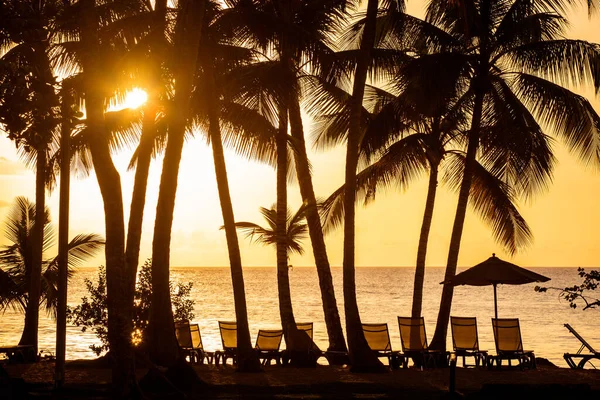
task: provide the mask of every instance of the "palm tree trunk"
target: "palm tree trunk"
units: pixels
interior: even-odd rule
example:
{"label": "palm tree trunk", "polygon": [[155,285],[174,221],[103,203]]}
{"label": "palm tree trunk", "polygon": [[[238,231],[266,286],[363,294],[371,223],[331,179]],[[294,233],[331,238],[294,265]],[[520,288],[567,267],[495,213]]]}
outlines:
{"label": "palm tree trunk", "polygon": [[41,292],[41,278],[43,250],[43,239],[46,216],[45,211],[46,158],[46,152],[45,148],[37,149],[36,162],[36,211],[32,239],[31,252],[32,256],[29,274],[29,284],[28,299],[25,318],[25,324],[19,344],[33,346],[32,356],[38,355],[38,340],[39,308]]}
{"label": "palm tree trunk", "polygon": [[290,329],[295,329],[295,322],[293,311],[289,281],[289,275],[287,245],[286,241],[287,225],[287,172],[288,164],[287,141],[288,120],[287,115],[287,107],[284,105],[279,105],[279,126],[276,140],[277,162],[276,179],[277,203],[276,232],[277,278],[279,302],[280,315],[282,326],[287,343],[289,343],[288,337]]}
{"label": "palm tree trunk", "polygon": [[117,398],[126,397],[134,384],[133,363],[133,355],[131,343],[132,323],[132,304],[127,301],[129,286],[124,254],[125,233],[124,222],[124,214],[120,176],[112,161],[104,125],[104,97],[97,83],[101,81],[97,61],[99,56],[98,19],[94,0],[82,0],[81,41],[85,50],[82,59],[85,93],[85,99],[88,128],[90,132],[90,149],[94,167],[104,204],[106,235],[105,250],[107,285],[108,335],[110,351],[113,356],[112,381],[115,392],[113,397]]}
{"label": "palm tree trunk", "polygon": [[316,197],[314,192],[304,136],[300,107],[297,97],[291,97],[289,113],[292,138],[294,138],[296,171],[302,198],[306,205],[306,217],[320,286],[324,315],[329,341],[329,350],[343,352],[347,351],[346,343],[343,334],[334,289],[330,266],[328,259],[320,217],[318,211]]}
{"label": "palm tree trunk", "polygon": [[216,93],[214,78],[214,72],[210,67],[206,69],[206,79],[210,79],[208,92],[212,99],[209,103],[209,135],[213,152],[213,157],[218,190],[225,229],[232,281],[237,325],[237,370],[243,372],[255,372],[261,369],[257,354],[252,348],[249,327],[242,264],[239,245],[235,224],[235,220],[228,182],[228,178],[221,135],[219,109],[219,99]]}
{"label": "palm tree trunk", "polygon": [[70,143],[72,111],[74,100],[71,89],[63,84],[61,91],[61,130],[60,149],[61,153],[60,168],[59,222],[58,233],[58,251],[57,312],[55,376],[55,385],[60,388],[64,382],[66,347],[66,325],[67,303],[68,276],[69,212],[70,188]]}
{"label": "palm tree trunk", "polygon": [[171,233],[179,169],[189,108],[189,101],[192,90],[192,82],[195,71],[204,13],[204,1],[188,1],[179,1],[179,10],[176,30],[175,49],[180,60],[175,71],[175,95],[171,112],[167,145],[163,163],[155,223],[152,250],[152,305],[149,325],[150,339],[150,357],[156,364],[171,367],[180,359],[174,327],[174,323],[170,296],[169,273]]}
{"label": "palm tree trunk", "polygon": [[425,268],[427,250],[429,234],[431,226],[434,208],[437,188],[438,170],[438,165],[430,164],[430,172],[428,190],[425,209],[423,219],[420,235],[417,257],[414,281],[412,312],[412,317],[417,318],[421,316],[422,310],[422,303]]}
{"label": "palm tree trunk", "polygon": [[355,269],[355,210],[356,188],[356,173],[361,131],[361,124],[360,117],[368,68],[374,44],[378,0],[368,0],[367,15],[363,35],[361,41],[360,53],[354,78],[351,109],[346,158],[344,205],[345,209],[344,222],[343,277],[344,300],[346,319],[346,325],[349,353],[352,365],[352,371],[360,372],[384,370],[383,365],[369,347],[364,336],[356,296]]}
{"label": "palm tree trunk", "polygon": [[152,155],[153,143],[156,130],[155,126],[156,110],[154,99],[150,99],[148,104],[144,107],[144,112],[142,132],[138,153],[130,211],[127,234],[125,258],[130,277],[129,276],[129,283],[132,295],[134,292],[139,259],[144,211],[149,171]]}
{"label": "palm tree trunk", "polygon": [[[482,114],[484,92],[478,89],[475,99],[472,123],[470,132],[463,177],[461,184],[456,214],[453,227],[446,270],[444,281],[448,280],[455,277],[462,235],[468,202],[474,168],[476,160],[476,155],[479,143],[479,132]],[[453,294],[453,286],[445,284],[443,288],[439,311],[434,335],[430,347],[433,349],[442,350],[446,350],[446,339]]]}
{"label": "palm tree trunk", "polygon": [[164,48],[167,0],[156,0],[153,14],[153,24],[151,34],[152,38],[151,47],[151,54],[148,62],[150,66],[150,75],[148,89],[148,99],[144,109],[143,123],[136,167],[127,234],[125,259],[131,276],[130,285],[134,294],[139,257],[144,212],[149,171],[152,155],[153,144],[156,133],[156,127],[157,105],[159,100],[158,89],[161,84],[159,54],[163,54]]}

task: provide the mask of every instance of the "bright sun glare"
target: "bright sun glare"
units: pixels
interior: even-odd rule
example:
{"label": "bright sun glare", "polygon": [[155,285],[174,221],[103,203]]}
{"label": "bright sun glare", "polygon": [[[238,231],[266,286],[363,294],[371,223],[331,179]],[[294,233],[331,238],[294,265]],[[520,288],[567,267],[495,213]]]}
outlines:
{"label": "bright sun glare", "polygon": [[124,103],[124,106],[128,108],[138,108],[146,102],[148,96],[146,92],[138,88],[134,88],[134,89],[127,93]]}

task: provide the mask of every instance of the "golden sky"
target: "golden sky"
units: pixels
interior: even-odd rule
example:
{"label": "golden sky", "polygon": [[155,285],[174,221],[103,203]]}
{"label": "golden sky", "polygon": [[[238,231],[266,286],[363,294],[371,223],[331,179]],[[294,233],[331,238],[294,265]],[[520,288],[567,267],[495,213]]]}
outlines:
{"label": "golden sky", "polygon": [[[534,245],[511,258],[494,242],[489,228],[471,211],[467,215],[458,266],[469,266],[484,260],[494,252],[501,257],[525,266],[597,266],[600,258],[599,234],[600,226],[600,171],[584,167],[557,142],[555,148],[558,161],[553,183],[548,192],[538,195],[531,203],[521,204],[521,211],[534,233]],[[225,235],[219,228],[222,221],[210,149],[200,135],[185,145],[181,167],[172,235],[171,266],[227,266],[228,262]],[[426,176],[404,193],[392,191],[379,194],[376,202],[367,208],[359,208],[357,215],[356,261],[358,266],[414,266],[427,185]],[[272,168],[244,160],[231,153],[227,153],[227,165],[236,220],[264,223],[257,209],[261,206],[268,207],[275,202],[275,173]],[[72,179],[70,235],[85,232],[104,233],[103,207],[96,179],[94,174],[87,179]],[[3,136],[0,140],[0,221],[4,216],[13,198],[20,195],[34,199],[34,175],[21,164],[11,142]],[[445,266],[457,197],[440,185],[430,238],[427,266]],[[315,191],[318,197],[325,198],[344,181],[344,151],[341,147],[327,152],[308,151],[313,168]],[[148,188],[141,255],[141,261],[150,256],[154,219],[162,162],[161,158],[153,161]],[[588,21],[586,11],[581,7],[571,13],[572,28],[569,37],[600,42],[600,16]],[[245,266],[275,266],[275,249],[252,244],[240,234],[241,257]],[[132,151],[126,151],[114,157],[122,178],[126,213],[128,215],[134,173],[125,171]],[[342,233],[339,229],[326,238],[330,261],[335,267],[342,264]],[[307,239],[305,256],[291,256],[291,264],[298,266],[314,266],[310,244]],[[288,188],[290,206],[294,211],[301,203],[298,186],[294,184]],[[58,189],[47,198],[53,220],[58,219]],[[423,16],[423,2],[408,2],[408,10],[412,15]],[[594,107],[600,113],[600,101],[593,100]],[[102,257],[98,257],[90,266],[103,263]],[[310,120],[304,119],[308,130]]]}

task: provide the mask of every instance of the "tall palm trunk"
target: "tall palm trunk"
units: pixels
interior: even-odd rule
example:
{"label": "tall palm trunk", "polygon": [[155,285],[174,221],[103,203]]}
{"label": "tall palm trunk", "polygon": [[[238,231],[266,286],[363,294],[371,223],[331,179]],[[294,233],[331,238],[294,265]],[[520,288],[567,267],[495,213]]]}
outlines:
{"label": "tall palm trunk", "polygon": [[112,381],[115,392],[113,397],[126,397],[133,383],[133,356],[131,343],[132,323],[132,304],[127,301],[129,286],[124,254],[125,233],[124,222],[124,214],[120,176],[112,161],[104,121],[104,96],[97,84],[101,81],[97,61],[99,57],[98,20],[94,0],[82,0],[81,41],[85,50],[82,59],[85,93],[85,101],[92,159],[104,204],[106,235],[105,249],[107,284],[108,336],[110,351],[113,356]]}
{"label": "tall palm trunk", "polygon": [[287,132],[288,128],[287,107],[284,105],[279,105],[279,126],[276,141],[277,162],[276,179],[277,205],[276,206],[277,213],[276,220],[276,236],[277,278],[279,302],[280,315],[282,326],[287,342],[290,329],[295,329],[295,322],[293,311],[289,281],[289,275],[287,245],[286,241],[287,225],[287,169],[288,165],[287,142]]}
{"label": "tall palm trunk", "polygon": [[41,293],[41,281],[43,250],[43,243],[45,220],[45,196],[47,153],[47,147],[52,135],[51,128],[44,128],[49,125],[47,119],[53,116],[53,104],[57,99],[54,85],[55,81],[48,56],[48,44],[44,40],[34,39],[31,44],[34,49],[34,61],[36,72],[36,78],[40,80],[41,85],[36,89],[36,96],[43,100],[48,109],[41,112],[39,117],[34,117],[38,129],[32,143],[36,151],[36,213],[31,244],[31,261],[29,273],[29,290],[24,329],[21,337],[20,344],[33,346],[32,356],[38,355],[38,347],[39,306]]}
{"label": "tall palm trunk", "polygon": [[151,54],[148,62],[150,66],[150,80],[148,88],[148,100],[143,110],[142,134],[138,151],[138,156],[134,181],[127,234],[125,258],[130,274],[131,295],[134,293],[139,257],[148,178],[152,155],[153,144],[156,133],[156,127],[155,123],[158,109],[158,89],[160,85],[160,61],[159,54],[163,53],[163,44],[165,32],[167,0],[156,0],[153,13],[152,40],[150,47]]}
{"label": "tall palm trunk", "polygon": [[414,282],[412,312],[412,317],[417,318],[421,316],[422,310],[423,287],[424,283],[426,256],[430,229],[434,210],[435,200],[437,190],[438,168],[438,164],[430,163],[430,174],[425,208],[419,241]]}
{"label": "tall palm trunk", "polygon": [[38,355],[38,340],[39,308],[41,292],[41,281],[43,237],[45,222],[45,195],[46,173],[46,148],[37,149],[36,162],[36,184],[35,188],[36,196],[36,210],[33,233],[31,243],[31,259],[29,275],[29,284],[28,299],[25,318],[25,324],[19,344],[33,346],[33,355]]}
{"label": "tall palm trunk", "polygon": [[64,382],[66,347],[66,326],[67,304],[68,274],[69,213],[70,197],[70,163],[71,159],[70,148],[70,137],[72,129],[72,108],[74,101],[71,88],[63,82],[61,90],[61,128],[60,149],[61,153],[60,168],[59,220],[58,233],[58,254],[57,311],[55,381],[56,386],[60,387]]}
{"label": "tall palm trunk", "polygon": [[295,143],[295,157],[296,171],[302,198],[306,208],[306,216],[321,293],[324,315],[329,341],[329,350],[343,352],[347,351],[346,343],[344,338],[336,300],[330,266],[328,259],[321,222],[317,207],[316,197],[314,192],[304,136],[300,107],[297,97],[292,96],[289,106],[289,116],[292,136]]}
{"label": "tall palm trunk", "polygon": [[139,259],[144,211],[149,171],[152,155],[152,151],[156,128],[155,127],[156,109],[155,104],[150,103],[144,107],[143,130],[138,149],[138,155],[134,180],[127,234],[125,258],[129,275],[129,283],[132,288],[132,295],[135,284]]}
{"label": "tall palm trunk", "polygon": [[368,0],[367,15],[363,35],[361,41],[359,57],[354,78],[346,157],[344,205],[345,209],[344,222],[343,277],[344,300],[346,319],[346,325],[349,353],[352,365],[352,370],[357,372],[383,370],[383,364],[379,361],[374,352],[370,350],[363,333],[356,295],[355,270],[355,217],[356,177],[361,131],[361,122],[360,118],[367,74],[374,43],[378,0]]}
{"label": "tall palm trunk", "polygon": [[189,112],[189,103],[198,52],[205,6],[205,1],[181,0],[179,4],[178,20],[176,25],[175,52],[180,59],[175,71],[175,95],[171,109],[167,145],[163,162],[156,216],[152,249],[152,286],[153,286],[150,324],[150,355],[153,361],[160,365],[173,366],[180,358],[174,327],[174,323],[170,296],[169,271],[171,234],[179,168],[184,140],[184,136]]}
{"label": "tall palm trunk", "polygon": [[231,273],[237,325],[237,344],[238,354],[237,367],[239,371],[250,372],[260,370],[260,363],[251,345],[242,264],[238,239],[236,231],[234,213],[229,188],[227,172],[220,127],[219,104],[219,99],[216,93],[214,78],[214,72],[211,66],[206,69],[206,77],[210,79],[208,91],[211,98],[209,105],[209,133],[213,154],[216,178],[226,236]]}
{"label": "tall palm trunk", "polygon": [[[456,214],[453,227],[444,281],[449,280],[455,276],[464,224],[475,163],[476,163],[476,155],[479,143],[479,132],[482,115],[484,93],[480,88],[476,94],[471,128],[469,138],[463,177],[460,188]],[[445,284],[443,288],[439,311],[434,335],[430,347],[433,349],[446,350],[446,339],[453,294],[453,286]]]}

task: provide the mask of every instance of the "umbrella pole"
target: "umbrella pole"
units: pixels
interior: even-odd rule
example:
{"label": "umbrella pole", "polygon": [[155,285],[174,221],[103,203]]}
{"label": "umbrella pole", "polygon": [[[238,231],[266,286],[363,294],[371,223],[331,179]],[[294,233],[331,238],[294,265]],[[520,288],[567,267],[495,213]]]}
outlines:
{"label": "umbrella pole", "polygon": [[493,284],[494,294],[494,304],[495,314],[495,318],[498,319],[497,302],[497,284],[495,283]]}

